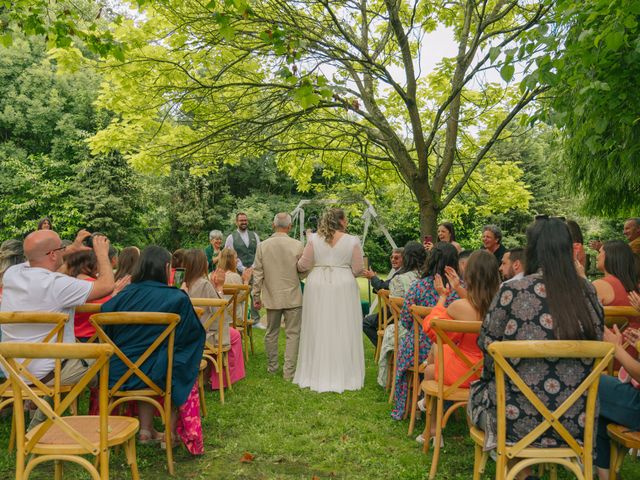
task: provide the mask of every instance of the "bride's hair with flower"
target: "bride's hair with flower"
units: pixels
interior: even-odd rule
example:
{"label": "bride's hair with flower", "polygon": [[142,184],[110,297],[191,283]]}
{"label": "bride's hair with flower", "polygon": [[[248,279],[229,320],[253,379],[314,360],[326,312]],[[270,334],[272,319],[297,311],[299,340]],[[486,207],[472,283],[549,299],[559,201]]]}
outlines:
{"label": "bride's hair with flower", "polygon": [[334,235],[336,231],[344,231],[341,221],[345,219],[345,214],[343,209],[339,208],[329,208],[323,215],[319,223],[318,230],[318,234],[328,243],[332,243]]}

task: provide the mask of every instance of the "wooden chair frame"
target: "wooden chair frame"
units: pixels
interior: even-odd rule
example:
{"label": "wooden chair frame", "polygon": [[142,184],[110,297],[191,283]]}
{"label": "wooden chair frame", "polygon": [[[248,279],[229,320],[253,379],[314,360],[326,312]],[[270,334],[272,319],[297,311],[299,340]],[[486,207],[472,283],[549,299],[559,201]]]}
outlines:
{"label": "wooden chair frame", "polygon": [[[249,348],[251,349],[251,353],[254,354],[254,350],[252,330],[252,324],[248,319],[249,310],[248,306],[250,291],[250,285],[228,284],[223,285],[223,294],[232,296],[230,304],[232,305],[232,311],[233,327],[239,331],[242,336],[245,361],[248,362],[249,358]],[[242,317],[240,324],[237,316],[237,306],[242,305]]]}
{"label": "wooden chair frame", "polygon": [[[640,317],[640,313],[634,307],[628,306],[604,306],[605,325],[609,328],[611,328],[615,325],[621,326],[628,322],[631,317]],[[614,371],[616,360],[613,358],[608,368],[608,374],[613,376],[618,373]],[[629,343],[625,341],[623,345],[625,350],[629,347]],[[640,351],[635,348],[639,353]]]}
{"label": "wooden chair frame", "polygon": [[[180,316],[174,313],[144,312],[113,312],[95,314],[90,317],[90,322],[96,329],[96,333],[101,343],[112,345],[116,357],[120,359],[128,369],[108,391],[109,405],[109,413],[119,405],[131,401],[138,401],[150,404],[160,413],[161,420],[165,427],[165,438],[168,470],[170,475],[174,475],[173,455],[170,423],[171,415],[171,402],[173,357],[175,330],[180,320]],[[128,358],[105,332],[102,326],[115,325],[134,325],[166,325],[165,329],[135,362]],[[165,386],[160,387],[139,369],[144,363],[166,340],[167,344],[167,370]],[[148,388],[121,391],[120,389],[128,379],[133,376],[138,377]],[[155,397],[164,398],[162,406]]]}
{"label": "wooden chair frame", "polygon": [[377,340],[376,347],[374,351],[374,362],[378,362],[380,356],[384,331],[388,323],[388,312],[389,297],[390,293],[389,290],[381,289],[377,291],[378,302],[377,323]]}
{"label": "wooden chair frame", "polygon": [[[17,440],[16,471],[16,480],[27,479],[35,466],[48,461],[55,461],[55,480],[62,480],[62,461],[69,461],[80,465],[88,471],[94,480],[107,480],[109,476],[108,447],[123,444],[127,460],[130,465],[133,479],[138,479],[135,443],[135,436],[140,424],[137,419],[126,417],[109,417],[107,413],[108,405],[107,391],[108,387],[108,361],[114,350],[110,345],[3,343],[0,347],[0,362],[8,373],[14,390]],[[51,407],[32,386],[28,385],[25,379],[37,386],[38,380],[16,358],[54,358],[59,364],[61,359],[96,359],[78,382],[60,403]],[[99,392],[100,416],[79,416],[63,417],[63,413],[84,390],[98,372],[100,387]],[[29,432],[25,432],[23,399],[30,399],[48,418]],[[98,458],[99,469],[82,456],[90,453]],[[60,386],[60,372],[56,371],[54,387],[57,391]],[[91,433],[99,431],[98,440],[90,439]],[[57,442],[51,440],[60,438],[62,433],[66,437]],[[47,432],[53,435],[47,442]],[[120,423],[117,428],[112,428],[116,422]]]}
{"label": "wooden chair frame", "polygon": [[[594,341],[549,340],[551,341],[513,341],[495,342],[489,345],[488,351],[495,363],[497,414],[497,443],[496,480],[512,480],[525,468],[537,464],[555,464],[562,465],[573,473],[581,480],[591,480],[593,473],[593,461],[592,456],[596,401],[600,376],[614,355],[614,347],[609,343]],[[553,411],[549,410],[513,368],[508,360],[514,358],[556,358],[569,359],[592,358],[594,363],[590,373],[563,403]],[[514,445],[506,445],[506,376],[521,392],[543,417],[545,419]],[[561,423],[561,418],[585,392],[586,395],[584,434],[581,445],[571,435]],[[479,479],[483,463],[486,459],[486,452],[482,452],[483,432],[471,426],[471,435],[475,443],[474,479]],[[530,447],[532,443],[543,433],[550,429],[555,430],[566,443],[567,447],[549,448]],[[517,459],[515,464],[508,466],[507,461]]]}
{"label": "wooden chair frame", "polygon": [[[204,298],[192,298],[191,301],[194,307],[212,307],[217,309],[205,320],[204,326],[206,333],[216,321],[218,330],[217,340],[214,344],[207,339],[203,355],[203,359],[214,368],[218,375],[220,399],[220,403],[224,404],[225,395],[224,388],[223,375],[226,376],[228,387],[232,391],[228,359],[228,353],[230,350],[230,345],[223,345],[223,335],[225,319],[225,310],[230,303],[229,301],[224,299]],[[201,386],[205,382],[203,377],[202,381]],[[206,416],[206,409],[202,411]],[[201,398],[201,402],[205,399]]]}
{"label": "wooden chair frame", "polygon": [[[58,344],[63,341],[64,328],[69,320],[69,316],[63,313],[51,312],[32,311],[30,312],[0,312],[0,325],[6,325],[26,323],[33,324],[52,324],[52,329],[40,343],[45,344],[51,343],[54,339]],[[70,392],[71,386],[61,386],[56,394],[54,386],[48,386],[36,379],[34,391],[38,393],[42,397],[52,397],[54,402],[54,407],[60,403],[60,391]],[[4,382],[0,383],[0,410],[12,404],[14,400],[14,396],[11,381],[7,378]],[[12,422],[8,450],[12,451],[15,445],[16,416],[12,414]],[[58,374],[61,369],[61,364],[59,360],[54,363],[54,378]],[[31,363],[31,359],[27,358],[22,363],[22,367],[25,368]]]}
{"label": "wooden chair frame", "polygon": [[[484,359],[474,362],[466,356],[449,336],[448,333],[458,333],[479,334],[482,325],[481,321],[471,321],[432,319],[430,324],[436,335],[437,355],[437,380],[426,380],[422,382],[421,388],[425,396],[426,411],[423,452],[428,453],[431,419],[434,403],[436,407],[436,430],[433,454],[429,476],[429,480],[435,478],[438,466],[442,433],[450,417],[458,409],[467,405],[469,396],[469,389],[460,386],[474,375],[482,371]],[[444,385],[444,345],[448,345],[459,359],[463,361],[468,368],[467,372],[459,378],[451,385]],[[444,410],[444,401],[454,402],[450,407]]]}
{"label": "wooden chair frame", "polygon": [[424,370],[419,359],[419,352],[420,336],[422,329],[422,319],[431,313],[433,307],[428,307],[416,305],[410,306],[410,313],[413,319],[413,339],[414,351],[412,364],[408,371],[411,376],[411,382],[409,385],[409,392],[411,396],[411,401],[408,405],[410,410],[405,411],[405,419],[409,412],[410,420],[408,431],[408,435],[412,435],[415,425],[419,386],[420,382],[419,377]]}
{"label": "wooden chair frame", "polygon": [[390,362],[389,375],[387,381],[387,387],[390,391],[388,403],[393,403],[395,396],[396,377],[397,367],[397,358],[399,346],[399,333],[398,328],[401,309],[404,301],[404,297],[389,297],[389,301],[388,306],[391,313],[391,318],[388,322],[388,324],[394,323],[394,349]]}

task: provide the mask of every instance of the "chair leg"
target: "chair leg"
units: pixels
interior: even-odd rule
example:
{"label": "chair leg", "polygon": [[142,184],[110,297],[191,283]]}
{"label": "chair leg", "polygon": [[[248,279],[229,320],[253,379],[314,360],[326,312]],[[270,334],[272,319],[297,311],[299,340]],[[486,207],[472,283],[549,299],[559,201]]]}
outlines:
{"label": "chair leg", "polygon": [[417,371],[413,373],[412,382],[412,390],[410,410],[410,422],[408,431],[408,435],[412,435],[414,429],[416,418],[416,413],[418,397],[418,386],[419,374]]}
{"label": "chair leg", "polygon": [[222,359],[223,353],[218,353],[216,360],[216,366],[218,374],[219,386],[220,403],[224,405],[224,394],[223,371],[223,363]]}
{"label": "chair leg", "polygon": [[15,412],[15,408],[14,411],[11,416],[11,429],[9,441],[8,449],[11,453],[15,448],[16,426]]}
{"label": "chair leg", "polygon": [[374,351],[374,362],[376,363],[379,361],[381,348],[382,343],[382,339],[378,334],[377,340],[376,347]]}
{"label": "chair leg", "polygon": [[390,390],[391,392],[389,398],[389,403],[392,404],[395,398],[396,375],[396,360],[395,353],[391,355],[393,358],[391,372],[390,371],[392,381],[391,382],[391,386]]}
{"label": "chair leg", "polygon": [[226,377],[227,381],[227,388],[231,391],[233,388],[231,383],[230,370],[229,368],[228,353],[223,354],[223,364]]}
{"label": "chair leg", "polygon": [[425,408],[426,406],[425,415],[425,424],[424,435],[425,441],[423,445],[423,453],[427,454],[429,450],[430,446],[430,430],[431,420],[433,413],[433,406],[436,400],[436,397],[430,396],[425,396]]}
{"label": "chair leg", "polygon": [[480,480],[481,478],[482,470],[481,466],[482,462],[482,446],[478,445],[479,444],[474,443],[474,459],[473,476],[473,480]]}
{"label": "chair leg", "polygon": [[412,385],[413,383],[412,378],[414,374],[415,373],[410,370],[406,372],[407,377],[408,375],[407,382],[407,398],[405,402],[405,406],[402,419],[405,420],[408,416],[409,412],[410,400],[412,393]]}
{"label": "chair leg", "polygon": [[171,419],[170,417],[171,413],[171,409],[165,410],[167,417],[165,428],[165,433],[166,451],[168,471],[169,475],[173,476],[175,472],[174,468],[173,457],[173,441],[171,429]]}
{"label": "chair leg", "polygon": [[550,475],[550,479],[553,480],[557,480],[557,465],[555,464],[551,464],[549,465]]}
{"label": "chair leg", "polygon": [[134,434],[126,443],[124,448],[126,457],[131,470],[131,474],[132,480],[139,480],[139,474],[137,465],[136,446],[136,439]]}
{"label": "chair leg", "polygon": [[54,460],[54,479],[57,480],[62,480],[63,476],[63,466],[62,461],[58,460]]}
{"label": "chair leg", "polygon": [[436,427],[434,445],[434,451],[433,453],[429,478],[431,480],[435,478],[437,471],[439,459],[441,445],[442,431],[442,423],[443,415],[444,403],[442,398],[437,398],[436,403]]}
{"label": "chair leg", "polygon": [[622,456],[620,451],[616,442],[612,440],[610,443],[610,467],[609,480],[616,480],[617,478],[619,469],[622,463],[622,458],[617,457]]}
{"label": "chair leg", "polygon": [[251,326],[249,338],[250,344],[251,354],[254,355],[254,346],[253,337],[252,328]]}
{"label": "chair leg", "polygon": [[198,380],[199,386],[198,384],[198,389],[200,404],[201,416],[206,417],[207,414],[206,409],[205,395],[204,388],[205,377],[204,372],[205,374],[206,369],[199,372]]}
{"label": "chair leg", "polygon": [[244,351],[245,357],[245,362],[248,363],[249,359],[249,351],[248,336],[247,329],[246,325],[243,334]]}

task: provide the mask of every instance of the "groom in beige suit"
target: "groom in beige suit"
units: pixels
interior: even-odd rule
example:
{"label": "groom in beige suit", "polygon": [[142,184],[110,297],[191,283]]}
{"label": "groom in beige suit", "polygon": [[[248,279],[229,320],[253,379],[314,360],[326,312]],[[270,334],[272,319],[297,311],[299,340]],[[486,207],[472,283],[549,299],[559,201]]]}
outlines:
{"label": "groom in beige suit", "polygon": [[255,258],[253,277],[253,290],[254,306],[257,310],[263,306],[267,309],[267,327],[265,337],[265,349],[267,357],[269,373],[276,373],[278,369],[278,340],[281,321],[283,315],[285,320],[286,345],[283,375],[286,380],[292,380],[295,372],[300,334],[302,306],[302,293],[297,268],[297,261],[303,251],[303,243],[288,236],[292,221],[291,216],[285,212],[276,214],[273,221],[274,234],[258,245]]}

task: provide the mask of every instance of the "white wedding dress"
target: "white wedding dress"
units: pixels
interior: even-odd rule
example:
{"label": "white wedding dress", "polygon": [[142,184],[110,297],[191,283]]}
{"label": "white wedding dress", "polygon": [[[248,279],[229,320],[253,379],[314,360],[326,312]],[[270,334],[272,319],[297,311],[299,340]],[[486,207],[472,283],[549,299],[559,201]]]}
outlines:
{"label": "white wedding dress", "polygon": [[362,389],[364,382],[364,353],[362,331],[362,317],[359,290],[355,277],[363,268],[362,252],[358,238],[347,234],[339,238],[333,247],[315,234],[310,237],[302,257],[298,263],[300,270],[305,271],[312,267],[305,284],[303,302],[301,333],[296,371],[293,382],[303,388],[307,387],[318,392],[339,392]]}

